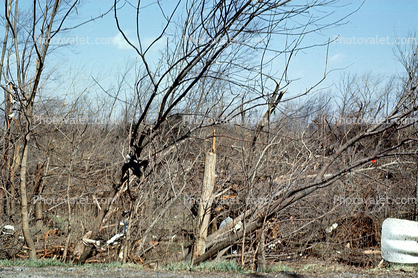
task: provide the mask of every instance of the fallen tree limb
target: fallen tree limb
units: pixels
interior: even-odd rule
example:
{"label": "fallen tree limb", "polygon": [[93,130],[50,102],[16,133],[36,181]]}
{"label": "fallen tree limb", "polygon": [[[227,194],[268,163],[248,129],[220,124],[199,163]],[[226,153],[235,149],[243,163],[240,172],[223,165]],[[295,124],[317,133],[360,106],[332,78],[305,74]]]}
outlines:
{"label": "fallen tree limb", "polygon": [[[330,185],[347,173],[353,169],[362,165],[370,161],[376,157],[390,156],[395,155],[411,155],[415,153],[407,153],[381,154],[361,159],[349,166],[333,174],[327,174],[324,180],[325,173],[323,171],[321,177],[317,176],[313,182],[302,188],[295,189],[288,192],[284,197],[274,201],[267,207],[262,208],[255,220],[246,224],[246,232],[251,233],[258,229],[262,226],[264,214],[263,211],[269,209],[266,220],[270,219],[275,214],[301,199],[309,195],[320,188],[325,187]],[[209,236],[207,246],[214,246],[196,259],[195,262],[197,264],[210,258],[223,249],[234,243],[243,236],[244,231],[242,230],[227,238],[217,241],[219,239],[224,235],[237,223],[243,219],[244,214],[242,214],[226,225],[226,226]],[[247,215],[253,215],[254,211],[251,213],[247,213]],[[329,165],[325,165],[325,167],[329,167]]]}

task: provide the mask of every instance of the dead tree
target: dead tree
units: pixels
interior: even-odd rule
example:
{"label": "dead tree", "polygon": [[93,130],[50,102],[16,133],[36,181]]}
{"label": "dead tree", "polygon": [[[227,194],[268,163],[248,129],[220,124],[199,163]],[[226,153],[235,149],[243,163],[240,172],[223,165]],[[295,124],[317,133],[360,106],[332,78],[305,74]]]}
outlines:
{"label": "dead tree", "polygon": [[[280,55],[294,53],[301,49],[300,43],[303,37],[318,29],[332,26],[336,22],[322,22],[319,16],[314,15],[305,21],[304,14],[308,12],[315,14],[315,9],[332,4],[334,0],[312,1],[300,6],[292,1],[193,1],[185,3],[178,0],[174,6],[167,7],[158,2],[156,7],[161,13],[161,19],[166,23],[151,45],[144,45],[144,39],[139,32],[133,41],[126,35],[118,14],[118,1],[114,1],[114,13],[117,27],[125,40],[136,52],[144,68],[135,85],[133,94],[137,96],[141,113],[133,119],[130,138],[130,160],[139,165],[145,161],[146,165],[142,170],[146,176],[151,176],[170,149],[176,148],[180,142],[188,139],[197,129],[215,124],[219,121],[233,119],[256,107],[266,105],[270,114],[282,99],[284,89],[290,82],[287,77],[287,65],[282,69],[276,69],[281,73],[271,79],[265,69],[269,68]],[[195,125],[185,130],[166,144],[155,144],[159,139],[164,137],[163,127],[169,118],[179,114],[195,116],[199,119],[215,119],[215,121],[195,121]],[[174,28],[176,35],[169,41],[157,65],[153,66],[147,54]],[[129,179],[129,171],[136,166],[124,164],[113,182],[113,188],[107,198],[113,198]],[[283,50],[273,50],[273,37],[279,37],[283,32],[296,38],[283,46]],[[91,238],[97,238],[101,223],[108,210],[108,206],[103,206],[93,225]],[[139,0],[136,6],[136,18],[132,18],[139,31],[140,25],[140,16],[143,3]],[[290,29],[284,28],[286,21],[292,18],[299,18],[303,23]],[[78,261],[83,264],[92,250],[89,246]],[[258,82],[260,86],[240,77],[245,76]],[[265,54],[272,54],[276,59],[266,59]],[[187,15],[180,23],[180,15],[183,11]],[[213,94],[215,88],[219,88],[219,95]],[[247,57],[256,57],[256,61],[249,61]],[[261,126],[255,134],[255,139],[263,127]],[[329,43],[324,40],[323,47]],[[326,47],[324,53],[324,61],[326,56]],[[250,91],[241,95],[242,91]]]}
{"label": "dead tree", "polygon": [[[19,122],[22,139],[21,148],[20,175],[20,188],[22,228],[26,243],[30,249],[30,259],[36,259],[36,251],[29,228],[27,180],[28,164],[28,158],[30,150],[30,146],[31,134],[33,130],[33,122],[34,104],[43,80],[43,74],[45,69],[50,48],[50,40],[59,33],[69,15],[74,11],[79,1],[63,2],[58,0],[54,1],[47,1],[41,3],[34,0],[29,13],[20,12],[25,8],[19,7],[19,1],[6,1],[5,6],[8,11],[5,15],[7,34],[4,41],[3,46],[1,66],[7,80],[15,82],[13,90],[9,90],[6,86],[2,86],[8,95],[13,95],[21,108]],[[3,64],[4,54],[9,48],[13,51],[8,51],[7,63]],[[16,69],[9,68],[12,63]],[[25,28],[20,28],[25,25]]]}

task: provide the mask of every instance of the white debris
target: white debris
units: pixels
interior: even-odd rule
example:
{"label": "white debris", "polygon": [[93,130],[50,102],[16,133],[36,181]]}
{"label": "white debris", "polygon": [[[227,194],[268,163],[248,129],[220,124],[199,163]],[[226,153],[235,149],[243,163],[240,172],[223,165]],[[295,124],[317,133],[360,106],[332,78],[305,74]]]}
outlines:
{"label": "white debris", "polygon": [[119,258],[122,259],[123,259],[123,246],[122,246],[119,253]]}
{"label": "white debris", "polygon": [[10,225],[6,225],[5,224],[4,229],[15,231],[15,230],[14,226]]}
{"label": "white debris", "polygon": [[[220,229],[226,225],[234,221],[233,220],[231,217],[228,217],[222,221],[219,227],[219,229]],[[234,233],[235,233],[239,230],[242,229],[242,223],[240,220],[233,228]]]}
{"label": "white debris", "polygon": [[281,240],[278,240],[274,243],[272,243],[268,245],[269,250],[270,249],[274,249],[276,246],[276,244],[281,244],[282,243]]}
{"label": "white debris", "polygon": [[89,244],[93,244],[97,247],[98,246],[100,246],[100,242],[99,240],[95,240],[84,238],[82,240],[83,244],[87,245]]}
{"label": "white debris", "polygon": [[240,220],[234,227],[234,229],[233,227],[234,233],[235,233],[242,228],[242,223]]}
{"label": "white debris", "polygon": [[105,245],[109,245],[113,243],[117,240],[125,235],[124,233],[120,233],[115,235],[105,243],[107,244]]}
{"label": "white debris", "polygon": [[2,228],[6,231],[2,231],[3,234],[7,234],[12,235],[15,230],[14,226],[10,225],[6,225]]}
{"label": "white debris", "polygon": [[326,229],[326,231],[327,233],[331,233],[333,230],[337,228],[338,225],[339,224],[335,223],[333,224],[329,227]]}
{"label": "white debris", "polygon": [[224,226],[230,223],[231,222],[233,222],[233,219],[229,217],[228,217],[222,221],[219,227],[220,230],[223,226]]}

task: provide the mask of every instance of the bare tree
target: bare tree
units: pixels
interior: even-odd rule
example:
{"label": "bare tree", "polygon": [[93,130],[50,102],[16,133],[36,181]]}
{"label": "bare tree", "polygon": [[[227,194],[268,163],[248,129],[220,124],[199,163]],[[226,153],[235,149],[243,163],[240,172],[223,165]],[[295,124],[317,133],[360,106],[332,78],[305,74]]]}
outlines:
{"label": "bare tree", "polygon": [[[265,220],[271,218],[297,202],[323,188],[330,187],[338,180],[352,173],[360,174],[370,169],[365,165],[376,159],[384,162],[395,163],[398,157],[415,157],[415,150],[406,147],[411,143],[416,142],[415,131],[406,132],[411,126],[415,125],[416,119],[409,118],[418,108],[415,104],[416,98],[416,80],[408,67],[406,74],[409,78],[402,90],[394,108],[386,117],[379,117],[377,112],[382,109],[378,106],[373,115],[373,120],[364,125],[356,123],[356,114],[343,119],[350,119],[349,128],[342,136],[335,136],[339,125],[347,125],[347,123],[333,125],[326,123],[327,129],[331,135],[326,140],[332,139],[334,143],[328,142],[328,144],[332,144],[333,150],[324,156],[315,154],[316,145],[310,146],[302,139],[302,148],[308,152],[303,156],[307,159],[302,163],[298,163],[297,168],[293,169],[290,175],[284,175],[281,179],[289,180],[289,186],[279,183],[275,189],[270,202],[261,207],[256,217],[250,218],[246,223],[247,228],[226,239],[216,240],[221,235],[227,231],[229,227],[220,230],[208,237],[208,241],[214,241],[214,246],[194,262],[199,263],[211,257],[224,248],[235,242],[245,234],[255,230],[261,228]],[[345,155],[351,155],[353,159],[344,164],[340,163]],[[361,101],[357,113],[361,112],[366,103]],[[240,215],[234,221],[245,219],[245,215]],[[355,146],[363,146],[364,152]],[[319,169],[315,169],[314,164],[320,165]],[[357,126],[354,132],[350,131]],[[367,86],[360,86],[364,88],[367,90]],[[387,159],[395,159],[395,162]]]}
{"label": "bare tree", "polygon": [[[207,119],[211,119],[210,125],[219,120],[231,120],[257,107],[267,106],[266,115],[255,133],[253,141],[257,140],[271,114],[283,99],[285,89],[290,82],[286,72],[292,56],[300,50],[310,46],[301,46],[303,37],[322,28],[335,25],[339,22],[323,22],[323,18],[315,14],[316,9],[332,4],[336,1],[311,1],[302,5],[288,1],[190,1],[186,2],[178,1],[170,9],[157,2],[158,7],[165,24],[156,38],[150,45],[145,45],[139,31],[140,27],[139,21],[143,3],[138,1],[136,7],[136,37],[133,39],[127,36],[118,15],[118,2],[114,1],[114,11],[117,27],[127,43],[135,50],[144,67],[145,74],[141,75],[136,82],[134,90],[140,113],[134,116],[127,160],[113,182],[113,190],[109,193],[108,198],[114,198],[129,180],[129,172],[139,177],[145,176],[149,177],[157,173],[167,155],[176,148],[196,130],[208,125]],[[191,128],[184,129],[169,140],[161,141],[173,127],[171,120],[180,114],[187,114],[195,125]],[[174,30],[174,39],[167,39],[166,46],[161,58],[155,66],[148,58],[151,49],[156,48],[158,42],[166,38],[169,31]],[[105,206],[100,210],[93,227],[91,237],[97,238],[101,224],[110,207]],[[290,38],[280,51],[273,47],[273,39],[284,35]],[[280,55],[287,55],[286,62],[282,69],[277,69],[275,63]],[[286,21],[292,18],[302,19],[302,23],[286,28]],[[84,252],[79,261],[84,264],[92,249],[91,245]],[[290,96],[286,101],[309,94],[310,90],[298,96]],[[179,20],[181,13],[185,14],[184,20]],[[175,194],[169,204],[179,196]],[[329,41],[324,41],[323,46],[327,45]],[[324,48],[324,61],[327,54]],[[219,91],[219,95],[212,94]],[[307,21],[305,16],[309,14]]]}
{"label": "bare tree", "polygon": [[[9,11],[6,15],[7,25],[7,29],[10,33],[3,45],[3,53],[10,45],[13,50],[13,56],[8,56],[7,69],[2,69],[6,76],[6,80],[13,83],[13,90],[3,87],[7,94],[13,96],[19,103],[22,109],[22,159],[20,165],[20,185],[21,207],[22,227],[24,236],[27,244],[30,249],[30,259],[36,259],[36,250],[29,229],[27,190],[27,180],[26,175],[27,171],[30,137],[32,129],[34,102],[41,85],[42,75],[44,71],[51,39],[58,34],[65,20],[78,3],[78,0],[71,3],[61,3],[59,0],[42,2],[34,1],[29,18],[24,18],[24,14],[20,12],[19,1],[6,1],[5,4]],[[26,23],[28,28],[21,28],[21,23]],[[57,15],[61,13],[63,16],[57,20]],[[9,65],[13,63],[13,68]]]}

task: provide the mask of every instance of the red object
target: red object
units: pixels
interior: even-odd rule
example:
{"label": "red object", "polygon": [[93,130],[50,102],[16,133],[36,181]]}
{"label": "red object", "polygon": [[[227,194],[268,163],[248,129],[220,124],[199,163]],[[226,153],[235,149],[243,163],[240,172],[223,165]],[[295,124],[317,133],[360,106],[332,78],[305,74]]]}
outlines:
{"label": "red object", "polygon": [[372,165],[375,165],[376,163],[376,159],[373,159],[372,161]]}

